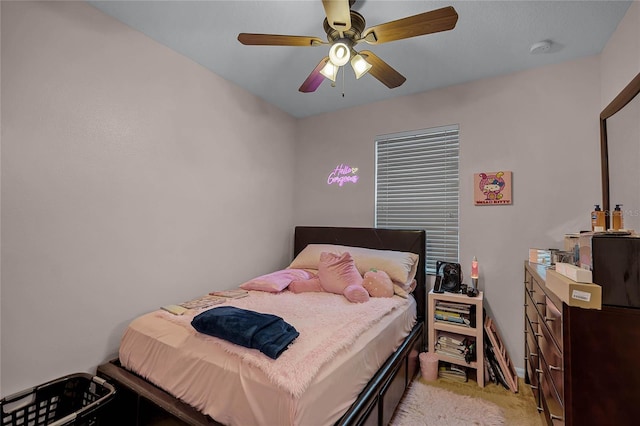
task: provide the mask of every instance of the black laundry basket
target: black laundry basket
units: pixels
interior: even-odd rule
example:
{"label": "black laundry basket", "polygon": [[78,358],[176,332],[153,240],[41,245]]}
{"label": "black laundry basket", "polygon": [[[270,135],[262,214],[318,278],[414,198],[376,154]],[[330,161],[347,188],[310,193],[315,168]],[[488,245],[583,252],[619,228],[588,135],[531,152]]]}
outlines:
{"label": "black laundry basket", "polygon": [[0,400],[1,426],[64,426],[68,425],[81,426],[89,426],[100,425],[100,414],[115,395],[115,390],[113,386],[101,378],[87,373],[76,373],[56,379],[41,385],[17,393]]}

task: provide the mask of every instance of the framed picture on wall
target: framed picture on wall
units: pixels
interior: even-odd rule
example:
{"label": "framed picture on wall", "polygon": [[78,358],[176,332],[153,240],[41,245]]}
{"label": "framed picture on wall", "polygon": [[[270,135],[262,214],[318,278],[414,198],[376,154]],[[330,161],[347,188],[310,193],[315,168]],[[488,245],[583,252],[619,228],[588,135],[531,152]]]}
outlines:
{"label": "framed picture on wall", "polygon": [[486,172],[474,174],[474,205],[507,205],[512,204],[512,171],[499,171],[497,172]]}

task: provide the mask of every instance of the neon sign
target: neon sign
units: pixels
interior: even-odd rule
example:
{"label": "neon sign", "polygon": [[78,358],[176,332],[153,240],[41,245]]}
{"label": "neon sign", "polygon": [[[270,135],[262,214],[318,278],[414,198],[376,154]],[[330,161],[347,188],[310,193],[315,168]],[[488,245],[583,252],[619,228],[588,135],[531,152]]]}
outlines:
{"label": "neon sign", "polygon": [[339,164],[329,175],[327,181],[328,185],[334,184],[338,184],[338,186],[343,186],[347,182],[356,183],[360,177],[356,175],[358,168],[354,168],[347,166],[349,165]]}

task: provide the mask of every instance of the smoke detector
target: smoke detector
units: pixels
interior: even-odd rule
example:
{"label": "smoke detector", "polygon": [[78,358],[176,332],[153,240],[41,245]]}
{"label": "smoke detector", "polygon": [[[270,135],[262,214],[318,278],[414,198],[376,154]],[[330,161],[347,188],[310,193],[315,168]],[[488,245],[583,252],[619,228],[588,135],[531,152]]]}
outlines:
{"label": "smoke detector", "polygon": [[547,40],[545,40],[533,44],[530,49],[530,53],[533,54],[545,53],[549,51],[551,48],[551,41]]}

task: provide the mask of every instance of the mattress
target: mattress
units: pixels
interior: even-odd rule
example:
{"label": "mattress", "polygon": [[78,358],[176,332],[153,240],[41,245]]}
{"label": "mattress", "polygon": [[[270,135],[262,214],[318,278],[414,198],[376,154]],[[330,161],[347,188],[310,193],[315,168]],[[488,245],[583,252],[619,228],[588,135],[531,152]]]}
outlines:
{"label": "mattress", "polygon": [[[358,334],[354,341],[339,350],[320,366],[300,395],[276,384],[267,372],[254,363],[248,362],[236,353],[230,353],[228,343],[212,345],[211,337],[201,335],[173,318],[168,314],[157,311],[141,316],[130,323],[122,338],[119,355],[122,366],[136,373],[221,423],[231,425],[330,425],[335,423],[352,404],[370,379],[410,332],[416,322],[416,302],[410,296],[408,301],[381,316],[370,327]],[[267,361],[281,364],[287,360],[283,355],[282,359]],[[307,293],[295,296],[319,297]],[[297,374],[293,365],[291,374]]]}

